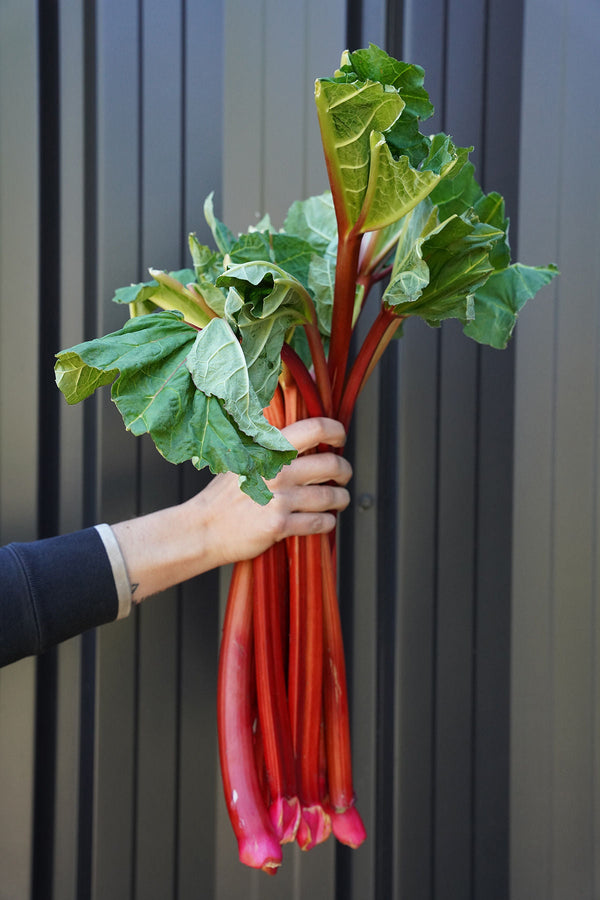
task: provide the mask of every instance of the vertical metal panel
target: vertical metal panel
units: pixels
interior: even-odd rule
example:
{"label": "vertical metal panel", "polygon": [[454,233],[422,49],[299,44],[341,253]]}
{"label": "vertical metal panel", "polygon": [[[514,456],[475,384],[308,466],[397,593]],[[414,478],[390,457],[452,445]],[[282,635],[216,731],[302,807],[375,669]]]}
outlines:
{"label": "vertical metal panel", "polygon": [[218,573],[213,572],[185,585],[182,592],[180,662],[178,793],[178,824],[177,897],[181,900],[192,900],[197,896],[200,884],[209,896],[215,896],[216,840],[216,800],[221,788],[218,776],[216,725],[216,685],[218,636]]}
{"label": "vertical metal panel", "polygon": [[[399,550],[400,554],[399,673],[406,676],[399,686],[400,793],[399,840],[405,868],[398,864],[398,889],[433,897],[505,896],[507,865],[507,806],[503,804],[488,818],[494,799],[507,797],[507,751],[508,645],[507,590],[510,560],[506,538],[510,515],[510,441],[512,414],[512,355],[487,354],[465,340],[456,326],[445,324],[437,341],[430,334],[419,359],[410,349],[410,340],[420,335],[409,327],[401,348],[401,450],[409,459],[420,450],[420,463],[430,459],[429,483],[423,498],[403,474],[400,485]],[[497,80],[507,55],[507,43],[492,4],[406,4],[404,56],[425,66],[427,86],[437,111],[432,129],[446,128],[459,144],[478,146],[474,160],[487,190],[496,187],[514,199],[517,180],[515,142],[496,144],[488,119],[504,134],[513,120],[506,107],[519,108],[519,78]],[[418,372],[428,371],[426,384],[438,374],[438,391],[412,412],[406,397]],[[407,555],[405,548],[417,536],[407,533],[413,518],[426,523],[420,533],[431,541],[423,556]],[[421,584],[425,602],[416,619],[403,585]],[[411,730],[404,728],[404,719],[418,702],[425,704]],[[424,448],[419,439],[429,415],[438,421]],[[519,18],[517,8],[510,19],[518,52]],[[425,746],[413,757],[410,746],[420,738]],[[494,102],[497,91],[507,92],[506,105]],[[505,715],[496,717],[490,707],[498,701]],[[413,687],[416,673],[421,672],[421,692]],[[434,561],[429,584],[424,569]],[[417,625],[419,641],[408,643]],[[419,564],[422,570],[411,574],[411,566]],[[420,429],[414,418],[426,419]]]}
{"label": "vertical metal panel", "polygon": [[[599,598],[595,559],[597,524],[595,518],[599,463],[596,421],[600,310],[600,267],[598,257],[587,235],[599,232],[600,178],[590,184],[589,173],[595,171],[600,135],[598,117],[590,112],[600,110],[600,91],[597,78],[597,54],[600,47],[600,10],[596,4],[583,4],[577,15],[568,5],[563,84],[565,103],[562,118],[563,135],[579,132],[581,143],[577,167],[565,171],[566,155],[563,159],[558,200],[560,207],[560,264],[563,268],[557,320],[555,469],[554,474],[554,605],[556,636],[554,648],[555,779],[553,896],[594,894],[599,888],[594,882],[596,853],[592,824],[594,820],[594,756],[592,740],[594,719],[598,714],[594,683],[597,647],[596,615]],[[585,107],[573,102],[583,81],[590,88]],[[575,307],[560,301],[565,296],[576,298]],[[581,247],[588,245],[589,251],[583,259]]]}
{"label": "vertical metal panel", "polygon": [[265,135],[264,84],[264,30],[265,0],[251,5],[238,0],[224,3],[225,39],[223,115],[223,161],[224,187],[222,216],[234,232],[245,230],[264,209],[264,182],[263,159]]}
{"label": "vertical metal panel", "polygon": [[[398,552],[397,685],[396,689],[397,741],[397,808],[396,819],[398,854],[395,876],[395,895],[434,897],[433,836],[436,814],[436,797],[434,773],[436,664],[436,604],[437,576],[435,560],[437,550],[439,362],[440,333],[417,322],[407,324],[399,355],[399,429]],[[426,73],[426,87],[437,111],[430,130],[438,130],[442,127],[445,44],[445,12],[443,3],[434,1],[423,4],[405,3],[404,31],[394,36],[399,54],[409,61],[423,66]]]}
{"label": "vertical metal panel", "polygon": [[442,339],[440,370],[440,408],[437,584],[435,742],[436,816],[434,837],[435,897],[468,897],[470,890],[470,853],[472,836],[470,819],[472,750],[471,739],[474,536],[474,497],[476,373],[476,347],[465,345],[461,332],[446,323]]}
{"label": "vertical metal panel", "polygon": [[65,643],[59,650],[57,663],[56,758],[54,826],[54,853],[52,890],[55,896],[67,900],[75,900],[77,894],[78,808],[79,740],[81,695],[80,690],[81,668],[81,640],[77,638]]}
{"label": "vertical metal panel", "polygon": [[[477,505],[476,514],[476,608],[473,700],[474,706],[473,740],[474,748],[473,794],[473,895],[491,900],[501,900],[509,894],[510,633],[511,546],[514,404],[514,342],[502,353],[485,347],[479,349]],[[481,171],[484,189],[501,191],[511,218],[510,238],[514,257],[518,258],[518,209],[519,129],[511,127],[520,104],[523,13],[522,1],[494,2],[487,6],[485,41]]]}
{"label": "vertical metal panel", "polygon": [[[184,236],[191,231],[197,231],[200,239],[208,241],[208,228],[203,219],[203,202],[210,191],[215,191],[215,205],[221,209],[221,174],[223,150],[223,106],[224,84],[223,49],[224,33],[224,3],[209,0],[185,4],[184,49],[185,66],[183,127],[185,131],[183,148],[185,168],[185,183],[182,200],[183,210]],[[189,258],[187,251],[181,262],[187,265]]]}
{"label": "vertical metal panel", "polygon": [[[60,275],[60,347],[70,347],[82,339],[84,330],[84,216],[85,176],[83,162],[84,130],[84,34],[82,7],[71,0],[63,0],[58,9],[60,68],[55,74],[59,84],[60,136],[60,258],[57,262]],[[74,900],[77,893],[79,734],[81,640],[76,638],[59,647],[57,654],[56,745],[53,883],[54,896]],[[68,408],[61,398],[58,410],[60,445],[58,462],[59,472],[59,531],[63,533],[75,530],[83,525],[83,408]]]}
{"label": "vertical metal panel", "polygon": [[[148,899],[165,897],[173,892],[176,854],[177,744],[176,724],[178,679],[177,662],[178,620],[177,589],[173,588],[141,607],[138,616],[137,732],[136,739],[135,880],[134,895]],[[169,270],[178,267],[183,239],[181,232],[182,214],[182,66],[172,64],[181,58],[183,20],[180,0],[170,2],[146,2],[142,5],[140,44],[141,61],[140,182],[140,276],[146,281],[148,266]],[[179,472],[161,458],[150,440],[140,442],[139,511],[145,513],[177,503],[179,491]]]}
{"label": "vertical metal panel", "polygon": [[[178,769],[178,797],[176,895],[179,900],[190,900],[197,897],[200,885],[207,896],[214,897],[216,797],[219,790],[216,731],[216,684],[218,637],[218,572],[211,572],[181,587],[179,630]],[[190,231],[197,231],[200,239],[208,241],[208,227],[203,223],[202,206],[207,194],[214,189],[217,208],[221,205],[222,112],[223,68],[223,4],[202,2],[184,4],[185,71],[183,117],[183,154],[185,166],[184,188],[182,197],[184,236]],[[199,473],[189,467],[183,474],[184,496],[195,494],[208,479],[207,472]],[[181,262],[188,265],[188,255],[185,249]]]}
{"label": "vertical metal panel", "polygon": [[[594,896],[597,892],[597,756],[594,743],[597,733],[597,697],[598,423],[599,268],[592,236],[597,230],[599,185],[592,158],[598,145],[598,83],[596,76],[599,26],[597,6],[585,2],[542,4],[526,2],[523,138],[522,142],[521,245],[523,254],[538,254],[551,246],[563,273],[553,291],[523,315],[517,351],[517,429],[516,434],[513,608],[511,840],[511,890],[515,899],[542,893],[547,897]],[[577,166],[571,166],[569,137],[576,132],[581,140]],[[532,157],[541,140],[550,149],[542,164],[533,164]],[[546,103],[552,97],[552,115]]]}
{"label": "vertical metal panel", "polygon": [[[3,542],[36,538],[38,450],[37,437],[38,395],[38,243],[39,203],[38,116],[37,3],[5,2],[0,7],[0,339],[3,347],[0,356],[0,537]],[[0,672],[0,849],[0,897],[28,897],[31,875],[34,756],[34,711],[35,663],[27,659]]]}
{"label": "vertical metal panel", "polygon": [[304,98],[303,131],[299,138],[303,143],[303,156],[302,163],[304,172],[303,189],[304,196],[316,195],[323,191],[327,184],[326,166],[320,147],[320,136],[315,107],[313,87],[315,78],[333,72],[339,64],[340,53],[345,46],[343,36],[346,30],[346,3],[342,0],[328,0],[327,4],[316,0],[304,0],[306,20],[306,38],[304,46],[306,76]]}
{"label": "vertical metal panel", "polygon": [[437,335],[421,323],[411,323],[407,328],[400,356],[399,381],[399,438],[398,457],[400,488],[398,494],[398,587],[396,720],[397,798],[396,829],[397,855],[395,895],[432,897],[431,840],[434,813],[433,766],[433,717],[432,713],[434,668],[435,567],[425,561],[434,559],[436,546],[435,523],[437,479],[436,470],[438,367],[436,356]]}
{"label": "vertical metal panel", "polygon": [[[511,750],[511,896],[516,900],[537,896],[552,897],[552,723],[553,682],[552,663],[553,615],[552,556],[553,454],[555,423],[554,374],[558,283],[547,289],[545,298],[521,313],[516,352],[514,524],[513,536]],[[548,110],[540,95],[561,98],[562,42],[556,36],[565,34],[562,3],[542,4],[526,2],[525,11],[521,170],[522,174],[519,213],[521,228],[521,251],[525,258],[547,252],[557,259],[560,210],[555,202],[542,202],[542,197],[556,197],[560,176],[561,144],[545,139],[546,152],[536,165],[526,149],[535,147],[543,134],[549,136]]]}
{"label": "vertical metal panel", "polygon": [[[37,446],[38,382],[37,342],[38,313],[36,271],[39,256],[37,241],[38,211],[38,115],[36,4],[29,2],[22,10],[19,3],[7,3],[2,5],[2,101],[3,117],[2,140],[2,255],[1,259],[2,295],[0,330],[4,350],[0,358],[0,400],[2,435],[0,462],[2,501],[0,525],[3,543],[10,540],[27,540],[35,537],[36,526],[38,450]],[[21,85],[19,98],[15,94],[17,84]]]}
{"label": "vertical metal panel", "polygon": [[[139,45],[138,3],[124,3],[103,2],[96,6],[96,32],[95,37],[97,100],[96,124],[97,132],[97,281],[94,287],[97,303],[96,334],[101,334],[122,326],[127,312],[109,303],[115,288],[134,280],[133,268],[139,258]],[[134,616],[97,633],[95,798],[92,896],[96,899],[129,897],[134,878],[134,849],[136,714],[136,620]],[[96,516],[107,522],[130,517],[137,511],[136,466],[138,443],[124,431],[120,417],[104,392],[99,402],[98,478],[101,490]]]}
{"label": "vertical metal panel", "polygon": [[[303,173],[303,159],[305,148],[301,138],[305,131],[306,93],[310,93],[311,78],[306,69],[306,47],[309,37],[306,32],[306,4],[288,4],[272,0],[265,0],[264,29],[264,46],[270,49],[264,56],[264,117],[263,121],[264,137],[262,166],[264,170],[263,204],[259,212],[269,212],[276,227],[281,227],[287,210],[292,202],[304,196]],[[294,42],[284,39],[286,34],[294,34]]]}

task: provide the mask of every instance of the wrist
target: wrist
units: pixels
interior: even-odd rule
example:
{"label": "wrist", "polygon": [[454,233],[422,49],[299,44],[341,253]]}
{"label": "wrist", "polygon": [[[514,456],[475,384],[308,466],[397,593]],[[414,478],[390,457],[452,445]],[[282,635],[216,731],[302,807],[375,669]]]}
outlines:
{"label": "wrist", "polygon": [[114,525],[113,530],[122,552],[132,585],[137,585],[133,600],[138,602],[152,595],[189,579],[212,567],[212,556],[204,540],[206,533],[204,504],[193,504],[190,500],[182,504]]}

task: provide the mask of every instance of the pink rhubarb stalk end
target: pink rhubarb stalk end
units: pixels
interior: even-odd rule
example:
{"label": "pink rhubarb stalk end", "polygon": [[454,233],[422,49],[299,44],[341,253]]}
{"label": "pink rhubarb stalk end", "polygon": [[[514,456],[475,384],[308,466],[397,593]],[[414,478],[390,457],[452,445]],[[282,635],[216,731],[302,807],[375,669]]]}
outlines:
{"label": "pink rhubarb stalk end", "polygon": [[332,827],[331,817],[321,804],[315,804],[314,805],[302,807],[301,816],[296,838],[298,844],[303,851],[307,851],[313,848],[317,845],[327,840],[331,833]]}
{"label": "pink rhubarb stalk end", "polygon": [[366,838],[366,830],[361,817],[357,810],[354,806],[350,806],[345,810],[341,812],[331,811],[331,823],[334,836],[342,843],[355,849],[361,845]]}
{"label": "pink rhubarb stalk end", "polygon": [[269,816],[276,834],[281,844],[293,842],[296,838],[301,818],[301,807],[298,797],[278,797],[269,805]]}

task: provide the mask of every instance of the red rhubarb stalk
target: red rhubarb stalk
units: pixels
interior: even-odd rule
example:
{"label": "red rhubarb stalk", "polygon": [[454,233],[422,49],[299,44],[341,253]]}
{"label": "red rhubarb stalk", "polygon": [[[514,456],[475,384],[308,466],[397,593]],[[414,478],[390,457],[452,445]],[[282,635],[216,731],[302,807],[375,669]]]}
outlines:
{"label": "red rhubarb stalk", "polygon": [[329,352],[329,369],[332,387],[333,411],[338,410],[343,390],[351,338],[358,267],[362,235],[351,232],[347,235],[340,234],[337,257],[332,317],[331,338]]}
{"label": "red rhubarb stalk", "polygon": [[302,676],[301,667],[301,662],[303,655],[302,610],[306,595],[305,570],[305,554],[306,540],[298,536],[293,536],[287,539],[287,546],[289,562],[289,646],[288,669],[288,704],[293,747],[298,747],[300,727],[300,688]]}
{"label": "red rhubarb stalk", "polygon": [[220,653],[217,707],[220,761],[226,805],[237,841],[240,861],[248,866],[273,873],[282,862],[282,853],[279,841],[273,829],[263,797],[255,763],[251,680],[253,667],[252,561],[245,561],[235,564],[227,605]]}
{"label": "red rhubarb stalk", "polygon": [[349,425],[357,398],[377,362],[401,323],[402,318],[383,306],[371,327],[350,370],[339,408],[338,417],[347,430]]}
{"label": "red rhubarb stalk", "polygon": [[316,319],[316,314],[313,309],[314,321],[305,327],[305,331],[313,363],[316,385],[321,398],[324,412],[326,416],[332,416],[333,402],[328,365],[325,355],[321,336],[318,327]]}
{"label": "red rhubarb stalk", "polygon": [[317,386],[301,358],[289,344],[284,343],[282,349],[281,357],[283,362],[288,368],[296,383],[310,416],[322,416],[325,414],[323,404]]}
{"label": "red rhubarb stalk", "polygon": [[285,415],[283,393],[280,385],[277,384],[273,397],[268,407],[264,411],[265,416],[271,424],[278,428],[282,429],[285,419]]}
{"label": "red rhubarb stalk", "polygon": [[365,840],[366,832],[359,814],[354,805],[355,797],[353,788],[348,700],[343,642],[332,556],[327,538],[324,534],[321,538],[321,553],[323,581],[324,674],[323,672],[323,686],[326,753],[327,757],[327,777],[333,834],[342,842],[352,847],[357,847]]}
{"label": "red rhubarb stalk", "polygon": [[[293,747],[297,749],[300,733],[300,711],[302,674],[302,662],[304,654],[303,611],[306,595],[306,539],[298,536],[292,536],[286,540],[289,571],[289,644],[288,667],[288,701]],[[301,404],[299,392],[295,383],[290,376],[286,381],[283,393],[285,412],[285,424],[290,424],[301,418]]]}
{"label": "red rhubarb stalk", "polygon": [[303,638],[303,653],[300,661],[301,671],[299,686],[300,698],[299,729],[296,752],[299,794],[302,807],[302,815],[297,835],[297,842],[304,851],[327,839],[331,831],[331,820],[322,803],[319,774],[319,753],[322,706],[323,652],[323,600],[322,595],[320,535],[306,536],[306,591],[302,626]]}
{"label": "red rhubarb stalk", "polygon": [[286,692],[281,635],[280,599],[274,583],[275,565],[274,547],[253,560],[254,578],[254,627],[256,682],[260,725],[269,790],[271,798],[269,813],[276,834],[281,843],[294,840],[298,826],[300,810],[296,792],[294,759]]}

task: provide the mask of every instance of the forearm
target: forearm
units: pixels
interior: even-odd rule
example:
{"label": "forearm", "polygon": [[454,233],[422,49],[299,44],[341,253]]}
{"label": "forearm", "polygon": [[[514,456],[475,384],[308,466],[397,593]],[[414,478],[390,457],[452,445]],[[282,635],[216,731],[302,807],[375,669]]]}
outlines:
{"label": "forearm", "polygon": [[70,535],[27,543],[16,543],[0,549],[0,667],[24,656],[40,653],[55,644],[88,629],[114,620],[119,614],[118,598],[111,567],[101,538],[96,529],[90,528]]}

